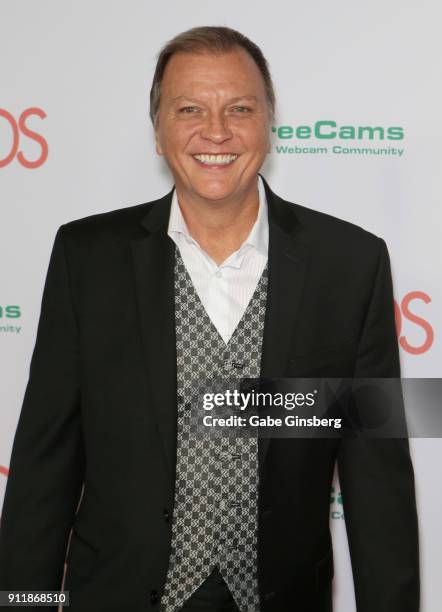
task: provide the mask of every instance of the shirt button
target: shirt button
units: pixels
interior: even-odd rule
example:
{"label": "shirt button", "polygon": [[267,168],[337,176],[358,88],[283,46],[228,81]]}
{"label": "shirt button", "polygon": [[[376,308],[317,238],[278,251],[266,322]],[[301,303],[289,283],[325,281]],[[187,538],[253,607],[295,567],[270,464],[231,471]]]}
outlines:
{"label": "shirt button", "polygon": [[221,278],[222,276],[222,275],[221,271],[217,271],[215,275],[217,278]]}

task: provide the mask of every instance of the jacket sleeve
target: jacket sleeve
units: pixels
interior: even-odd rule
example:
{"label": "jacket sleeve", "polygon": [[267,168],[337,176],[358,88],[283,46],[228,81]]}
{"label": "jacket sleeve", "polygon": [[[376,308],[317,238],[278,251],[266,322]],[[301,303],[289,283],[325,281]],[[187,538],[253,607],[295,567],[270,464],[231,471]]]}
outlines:
{"label": "jacket sleeve", "polygon": [[[419,571],[418,530],[413,469],[407,437],[386,439],[354,438],[341,439],[338,455],[338,470],[343,497],[344,509],[358,612],[419,612]],[[354,378],[400,378],[398,345],[395,328],[392,282],[388,252],[384,241],[379,239],[379,254],[372,294],[359,344]]]}
{"label": "jacket sleeve", "polygon": [[72,303],[68,268],[64,244],[64,225],[57,230],[44,287],[36,340],[30,366],[29,377],[14,439],[0,525],[0,590],[60,590],[62,581],[67,540],[81,491],[85,466],[80,414],[79,353],[79,334]]}

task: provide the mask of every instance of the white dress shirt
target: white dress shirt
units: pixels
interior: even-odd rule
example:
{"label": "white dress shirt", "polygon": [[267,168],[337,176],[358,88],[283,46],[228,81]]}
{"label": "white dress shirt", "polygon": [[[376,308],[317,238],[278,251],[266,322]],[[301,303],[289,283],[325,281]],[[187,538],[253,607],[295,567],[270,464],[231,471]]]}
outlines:
{"label": "white dress shirt", "polygon": [[190,234],[179,205],[175,189],[173,193],[168,228],[168,234],[175,243],[180,252],[183,261],[198,295],[209,317],[226,344],[229,340],[243,315],[260,279],[268,258],[268,215],[266,195],[262,180],[258,175],[259,208],[257,218],[247,238],[238,250],[233,253],[219,266],[215,262]]}

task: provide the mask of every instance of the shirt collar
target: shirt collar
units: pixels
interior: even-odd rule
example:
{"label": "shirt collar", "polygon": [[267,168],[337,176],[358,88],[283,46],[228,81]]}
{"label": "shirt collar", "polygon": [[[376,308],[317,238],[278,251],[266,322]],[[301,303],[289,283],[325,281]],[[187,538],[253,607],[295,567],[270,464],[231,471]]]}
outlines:
{"label": "shirt collar", "polygon": [[[269,231],[268,224],[268,207],[264,185],[261,177],[258,174],[258,184],[259,204],[257,218],[247,238],[238,250],[229,257],[225,264],[235,255],[239,256],[247,244],[253,247],[260,253],[267,258],[268,252]],[[167,234],[175,241],[178,235],[182,235],[190,242],[201,248],[197,242],[190,234],[179,205],[176,190],[176,188],[173,192]],[[230,265],[237,267],[232,261]],[[242,263],[242,256],[238,266]]]}

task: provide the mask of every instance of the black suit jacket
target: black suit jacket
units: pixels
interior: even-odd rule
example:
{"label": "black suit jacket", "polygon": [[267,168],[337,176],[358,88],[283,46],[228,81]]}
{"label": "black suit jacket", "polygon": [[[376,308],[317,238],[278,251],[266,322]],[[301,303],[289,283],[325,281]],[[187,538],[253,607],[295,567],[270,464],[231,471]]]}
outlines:
{"label": "black suit jacket", "polygon": [[[173,299],[173,244],[166,232],[172,192],[159,200],[73,221],[58,228],[50,261],[28,384],[14,441],[0,532],[0,589],[60,589],[68,535],[72,531],[65,588],[70,590],[72,611],[108,611],[141,612],[158,609],[168,565],[174,495],[176,444],[176,366]],[[417,528],[413,474],[407,440],[266,439],[259,440],[259,583],[263,612],[324,612],[330,609],[333,560],[329,527],[330,492],[334,463],[338,462],[354,578],[358,612],[417,612],[419,596]],[[396,377],[400,374],[388,253],[383,240],[347,222],[280,199],[265,183],[269,209],[269,289],[263,341],[262,375],[266,377],[326,376]]]}

